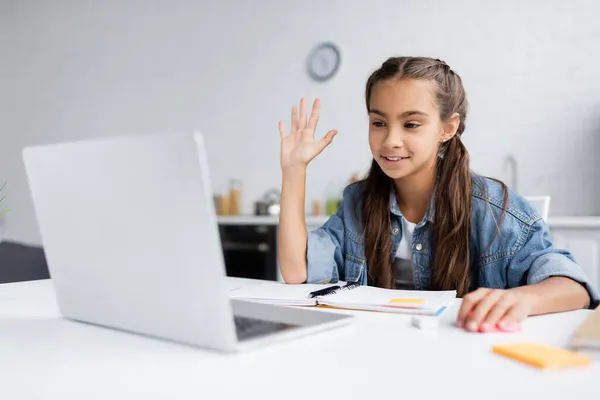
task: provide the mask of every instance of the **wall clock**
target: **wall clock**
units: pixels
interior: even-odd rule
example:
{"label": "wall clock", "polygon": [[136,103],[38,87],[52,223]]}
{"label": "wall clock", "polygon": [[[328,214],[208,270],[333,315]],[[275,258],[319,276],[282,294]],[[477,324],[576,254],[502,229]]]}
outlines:
{"label": "wall clock", "polygon": [[335,44],[328,42],[320,44],[310,52],[308,59],[307,67],[309,75],[316,81],[321,82],[327,81],[335,75],[339,68],[341,60],[341,54],[339,49]]}

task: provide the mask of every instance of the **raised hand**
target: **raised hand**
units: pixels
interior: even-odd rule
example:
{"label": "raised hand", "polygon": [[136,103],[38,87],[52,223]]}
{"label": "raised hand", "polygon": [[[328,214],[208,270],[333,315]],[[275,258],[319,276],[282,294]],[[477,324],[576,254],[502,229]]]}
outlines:
{"label": "raised hand", "polygon": [[300,112],[298,116],[298,110],[296,106],[292,107],[291,132],[288,136],[285,130],[284,123],[279,120],[279,131],[282,139],[281,146],[281,164],[282,170],[290,168],[301,167],[305,168],[311,160],[319,154],[330,144],[337,133],[337,130],[331,130],[321,139],[315,141],[315,132],[319,118],[320,104],[319,98],[315,100],[310,117],[307,119],[305,99],[303,97],[300,102]]}

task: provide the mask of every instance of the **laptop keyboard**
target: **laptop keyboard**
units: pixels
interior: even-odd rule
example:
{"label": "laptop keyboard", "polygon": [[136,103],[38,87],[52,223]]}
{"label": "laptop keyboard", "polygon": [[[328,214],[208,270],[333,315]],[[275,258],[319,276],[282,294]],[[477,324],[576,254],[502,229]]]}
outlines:
{"label": "laptop keyboard", "polygon": [[234,316],[234,320],[236,327],[237,336],[240,341],[279,332],[293,328],[298,327],[298,325],[274,322],[258,319],[238,316]]}

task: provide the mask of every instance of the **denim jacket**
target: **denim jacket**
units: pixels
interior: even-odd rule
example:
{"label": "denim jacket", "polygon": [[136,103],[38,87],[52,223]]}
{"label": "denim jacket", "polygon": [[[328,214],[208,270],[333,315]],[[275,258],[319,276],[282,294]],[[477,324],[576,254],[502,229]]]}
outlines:
{"label": "denim jacket", "polygon": [[[526,200],[509,189],[508,202],[505,215],[498,234],[498,226],[504,205],[502,185],[493,180],[473,175],[470,243],[472,290],[481,287],[503,289],[538,283],[549,277],[558,276],[568,277],[582,284],[590,295],[590,307],[595,307],[600,301],[599,293],[569,252],[553,248],[547,225],[536,211]],[[331,216],[324,225],[308,234],[307,265],[307,283],[321,283],[341,281],[367,283],[367,263],[365,253],[365,242],[361,224],[357,221],[356,216],[361,219],[363,181],[350,184],[344,191],[342,203],[336,214]],[[423,220],[416,225],[411,243],[414,284],[417,290],[431,290],[431,269],[435,250],[432,245],[433,226],[435,222],[434,207],[432,200]],[[390,195],[392,255],[396,253],[402,237],[402,214],[397,204],[395,190]]]}

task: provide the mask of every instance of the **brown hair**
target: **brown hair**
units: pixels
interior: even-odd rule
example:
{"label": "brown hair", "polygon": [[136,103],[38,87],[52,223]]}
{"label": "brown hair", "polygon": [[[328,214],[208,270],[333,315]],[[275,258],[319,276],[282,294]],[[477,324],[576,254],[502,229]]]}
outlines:
{"label": "brown hair", "polygon": [[[422,57],[395,57],[387,59],[369,78],[366,85],[366,108],[370,112],[370,99],[373,88],[378,82],[393,79],[423,79],[435,82],[437,87],[437,102],[441,121],[445,122],[455,113],[460,114],[460,123],[455,136],[450,140],[440,145],[437,162],[437,186],[434,194],[435,218],[433,239],[435,246],[435,252],[431,277],[431,285],[433,290],[457,290],[459,297],[469,292],[471,273],[469,243],[471,219],[472,178],[469,163],[469,154],[462,142],[461,137],[465,129],[468,104],[461,78],[442,60]],[[369,266],[368,284],[393,289],[395,285],[391,240],[390,198],[393,182],[381,169],[374,159],[371,168],[365,180],[364,201],[362,207],[367,262]]]}

